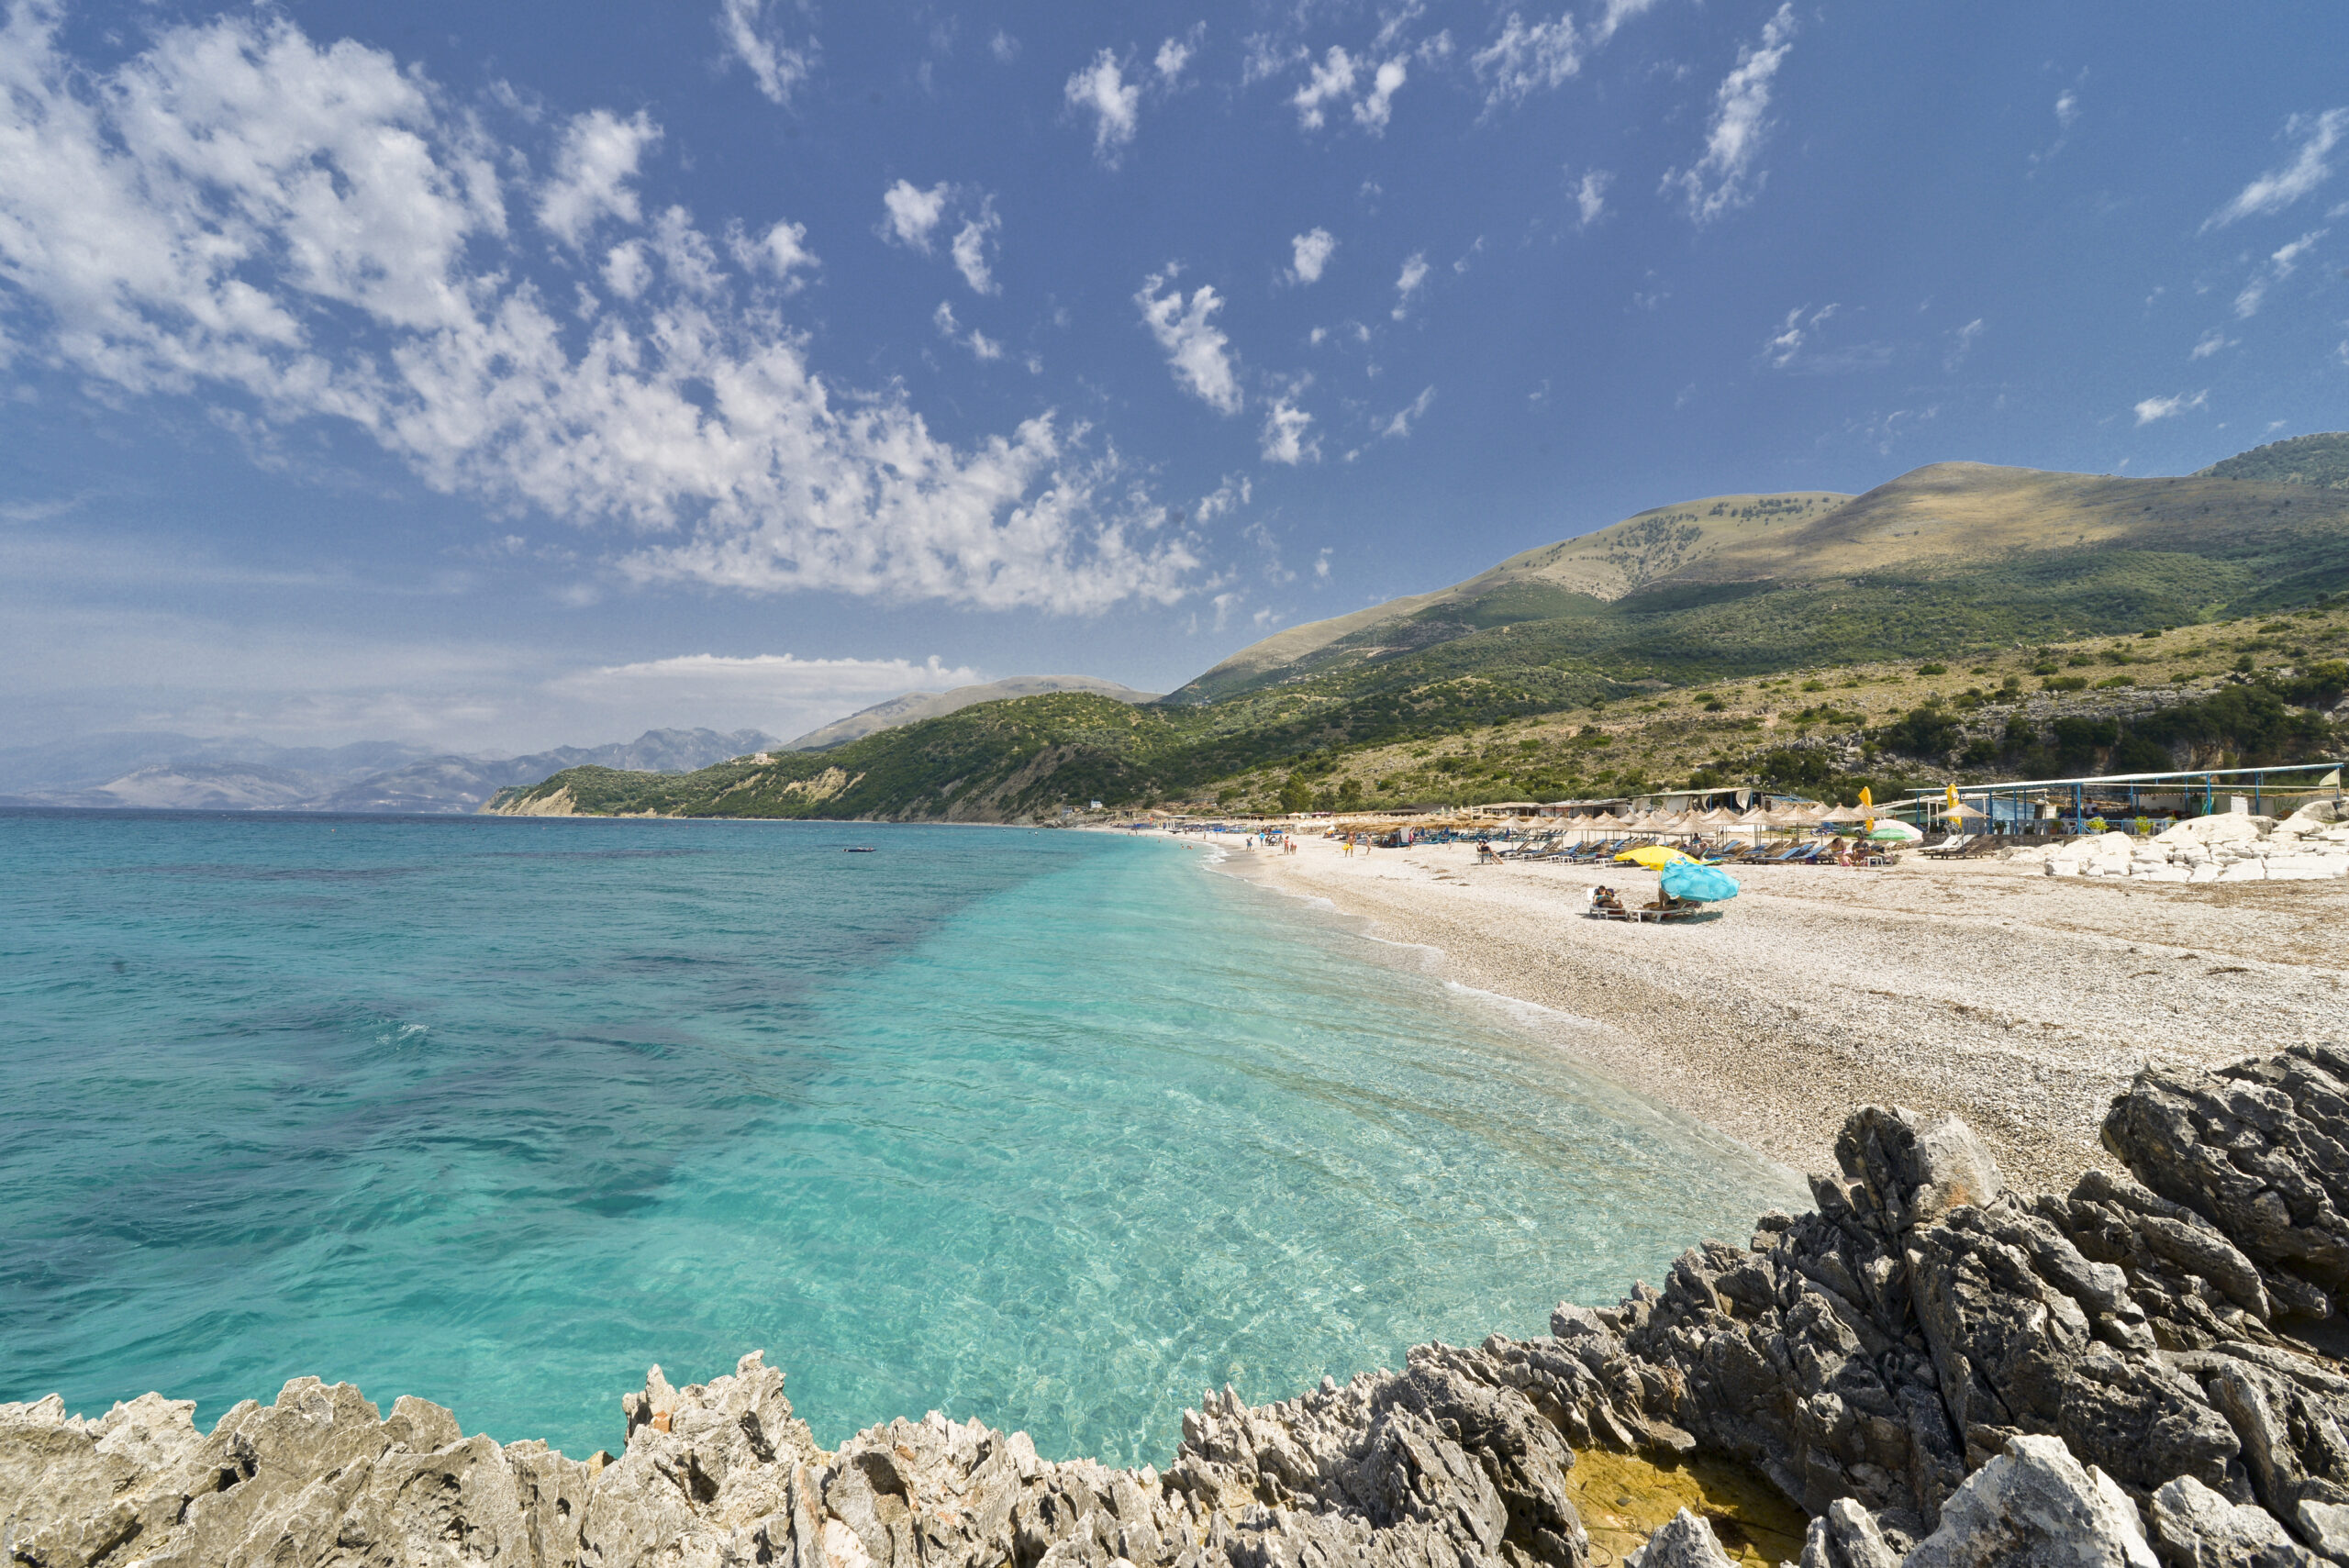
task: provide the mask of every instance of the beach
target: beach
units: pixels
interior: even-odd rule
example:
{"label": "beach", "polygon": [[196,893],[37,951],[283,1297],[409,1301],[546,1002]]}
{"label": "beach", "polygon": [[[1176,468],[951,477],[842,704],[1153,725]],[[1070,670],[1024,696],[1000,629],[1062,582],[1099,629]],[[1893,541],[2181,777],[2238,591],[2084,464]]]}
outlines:
{"label": "beach", "polygon": [[1232,847],[1220,869],[1331,906],[1385,942],[1423,945],[1443,979],[1549,1011],[1519,1010],[1526,1022],[1623,1086],[1698,1118],[1797,1171],[1834,1170],[1834,1138],[1852,1110],[1872,1103],[1964,1117],[1993,1150],[2009,1181],[2030,1190],[2065,1191],[2085,1170],[2114,1164],[2098,1140],[2108,1104],[2149,1062],[2214,1064],[2307,1041],[2348,1039],[2349,886],[2339,882],[2181,886],[2049,877],[2028,861],[1937,863],[1911,851],[1894,866],[1742,868],[1741,895],[1706,918],[1664,927],[1587,919],[1588,890],[1604,882],[1643,902],[1653,895],[1655,873],[1627,865],[1588,867],[1531,862],[1478,865],[1473,844],[1344,852],[1335,840],[1306,837],[1295,854]]}

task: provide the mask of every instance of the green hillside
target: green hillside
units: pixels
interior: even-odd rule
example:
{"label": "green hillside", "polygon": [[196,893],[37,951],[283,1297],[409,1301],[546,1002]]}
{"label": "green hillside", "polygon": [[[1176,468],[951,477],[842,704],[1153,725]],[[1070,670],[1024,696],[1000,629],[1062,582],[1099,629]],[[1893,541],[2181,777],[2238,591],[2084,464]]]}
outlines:
{"label": "green hillside", "polygon": [[2349,489],[2349,432],[2311,434],[2262,446],[2200,471],[2196,477],[2210,477],[2328,489]]}
{"label": "green hillside", "polygon": [[2246,479],[2123,479],[1951,463],[1919,469],[1856,498],[1821,493],[1717,497],[1642,514],[1583,539],[1531,550],[1453,587],[1280,633],[1238,653],[1171,695],[1170,701],[1215,702],[1261,689],[1339,677],[1353,687],[1414,684],[1431,673],[1557,662],[1608,680],[1687,680],[2207,620],[2289,607],[2349,586],[2349,494]]}
{"label": "green hillside", "polygon": [[[1593,535],[1529,550],[1465,583],[1266,639],[1159,703],[1131,706],[1074,692],[979,705],[817,753],[780,753],[675,776],[576,769],[494,800],[494,811],[1007,820],[1099,799],[1113,806],[1168,800],[1257,806],[1344,799],[1547,797],[1672,783],[1787,777],[1742,727],[1849,720],[1836,770],[1907,757],[1919,766],[1982,769],[2056,754],[2052,732],[1932,750],[1866,734],[1943,736],[1951,728],[1929,717],[1911,723],[1889,696],[1850,712],[1821,701],[1737,707],[1791,685],[1898,695],[1908,669],[1962,663],[1994,685],[1948,699],[2008,703],[2045,679],[2095,691],[2138,684],[2133,674],[2063,677],[2050,661],[2133,664],[2134,654],[2071,652],[2104,639],[2201,626],[2233,639],[2224,662],[2211,648],[2158,682],[2170,706],[2209,699],[2210,680],[2254,681],[2286,707],[2318,701],[2343,617],[2320,608],[2349,584],[2349,493],[2228,477],[2134,480],[1940,463],[1855,497],[1819,492],[1715,497],[1646,513]],[[2205,750],[2277,749],[2285,730],[2229,717]],[[1653,716],[1633,756],[1591,744],[1630,710]],[[1508,755],[1461,761],[1460,738],[1520,725]],[[2233,624],[2298,610],[2289,641]],[[2290,748],[2331,744],[2322,727],[2291,730]]]}

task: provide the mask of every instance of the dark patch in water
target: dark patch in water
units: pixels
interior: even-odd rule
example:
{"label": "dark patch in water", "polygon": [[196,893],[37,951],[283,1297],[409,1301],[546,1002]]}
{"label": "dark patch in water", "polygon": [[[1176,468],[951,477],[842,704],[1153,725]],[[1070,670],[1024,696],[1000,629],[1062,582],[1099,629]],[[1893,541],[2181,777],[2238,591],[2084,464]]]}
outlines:
{"label": "dark patch in water", "polygon": [[365,884],[387,881],[425,872],[429,867],[288,868],[199,863],[92,868],[95,873],[151,875],[223,881],[290,882]]}
{"label": "dark patch in water", "polygon": [[715,852],[709,850],[695,848],[672,848],[668,849],[625,849],[585,851],[486,851],[482,858],[595,861],[615,861],[702,856]]}

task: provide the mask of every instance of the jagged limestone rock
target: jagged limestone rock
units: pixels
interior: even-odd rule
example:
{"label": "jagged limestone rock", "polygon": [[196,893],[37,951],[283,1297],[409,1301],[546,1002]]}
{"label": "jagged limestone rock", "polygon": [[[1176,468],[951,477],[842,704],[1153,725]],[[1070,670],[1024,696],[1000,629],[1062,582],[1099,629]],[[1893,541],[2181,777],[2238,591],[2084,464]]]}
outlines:
{"label": "jagged limestone rock", "polygon": [[1685,1507],[1652,1535],[1647,1543],[1626,1555],[1623,1568],[1735,1568],[1709,1524]]}
{"label": "jagged limestone rock", "polygon": [[2104,1140],[2151,1189],[2210,1220],[2260,1267],[2304,1281],[2329,1300],[2349,1284],[2349,1061],[2329,1048],[2297,1047],[2280,1057],[2211,1072],[2149,1067],[2115,1103],[2104,1124]]}
{"label": "jagged limestone rock", "polygon": [[1944,1507],[1939,1527],[1907,1556],[1902,1568],[2159,1568],[2143,1533],[2135,1506],[2110,1478],[2093,1467],[2083,1467],[2058,1439],[2019,1435],[1998,1455],[1974,1473]]}
{"label": "jagged limestone rock", "polygon": [[2153,1550],[2165,1568],[2316,1568],[2321,1560],[2293,1540],[2273,1517],[2256,1507],[2235,1504],[2188,1476],[2180,1476],[2155,1492],[2150,1508]]}
{"label": "jagged limestone rock", "polygon": [[1887,1540],[1877,1521],[1850,1498],[1839,1499],[1814,1519],[1807,1536],[1799,1568],[1898,1568],[1899,1555]]}

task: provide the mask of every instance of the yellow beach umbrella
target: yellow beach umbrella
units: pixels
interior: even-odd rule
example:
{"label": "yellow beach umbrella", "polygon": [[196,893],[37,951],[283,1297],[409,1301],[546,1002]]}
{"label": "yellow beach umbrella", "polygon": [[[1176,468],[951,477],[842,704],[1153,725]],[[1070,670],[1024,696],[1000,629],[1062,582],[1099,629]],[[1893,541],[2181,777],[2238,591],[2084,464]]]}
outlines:
{"label": "yellow beach umbrella", "polygon": [[1693,862],[1692,858],[1677,849],[1658,845],[1649,845],[1620,852],[1614,857],[1615,861],[1635,862],[1648,869],[1660,870],[1665,865],[1681,862]]}

